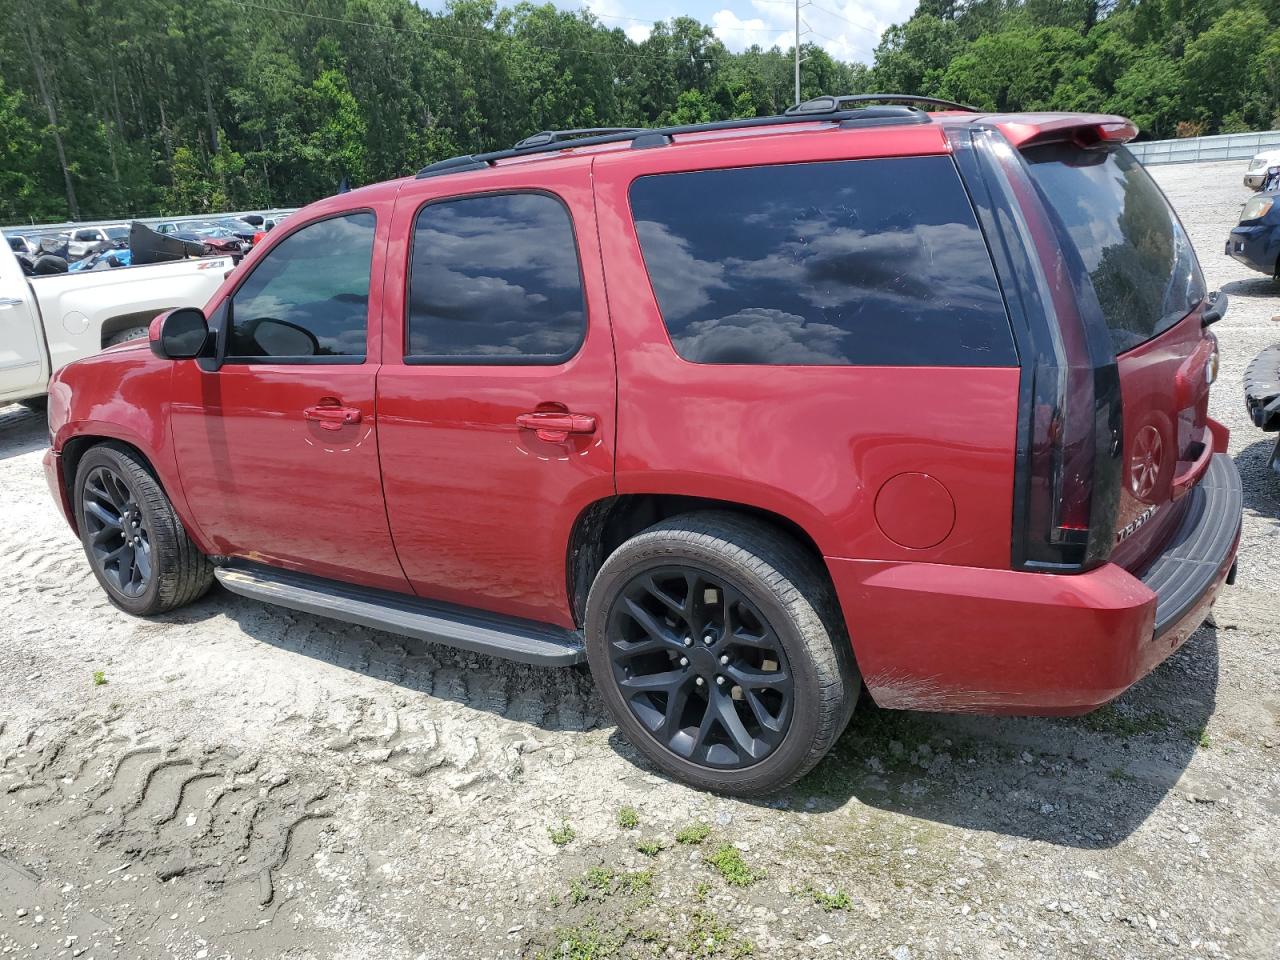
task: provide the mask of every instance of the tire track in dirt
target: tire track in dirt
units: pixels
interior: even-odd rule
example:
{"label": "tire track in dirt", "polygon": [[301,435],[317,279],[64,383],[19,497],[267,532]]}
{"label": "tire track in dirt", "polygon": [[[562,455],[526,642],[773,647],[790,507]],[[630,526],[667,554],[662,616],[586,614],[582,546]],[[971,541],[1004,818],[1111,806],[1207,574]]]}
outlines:
{"label": "tire track in dirt", "polygon": [[91,873],[121,862],[148,869],[161,881],[190,880],[223,890],[242,886],[260,907],[274,900],[274,875],[284,867],[296,848],[294,837],[301,824],[330,818],[333,811],[322,804],[334,787],[302,771],[277,769],[260,756],[223,745],[205,746],[160,740],[152,731],[118,731],[118,717],[81,716],[25,729],[0,724],[0,796],[14,800],[5,820],[18,836],[69,831],[80,841],[69,846],[93,851],[80,867]]}

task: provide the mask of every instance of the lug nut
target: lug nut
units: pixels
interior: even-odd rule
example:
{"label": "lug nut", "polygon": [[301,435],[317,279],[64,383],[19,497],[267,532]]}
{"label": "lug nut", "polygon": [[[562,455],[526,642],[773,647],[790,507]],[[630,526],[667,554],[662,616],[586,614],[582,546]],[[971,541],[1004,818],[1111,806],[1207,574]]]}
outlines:
{"label": "lug nut", "polygon": [[725,677],[721,676],[717,676],[716,680],[717,686],[723,686],[725,682]]}
{"label": "lug nut", "polygon": [[729,658],[727,654],[720,657],[720,663],[723,665],[727,665],[729,662]]}
{"label": "lug nut", "polygon": [[704,644],[709,646],[714,643],[714,637],[710,634],[706,634],[703,639]]}
{"label": "lug nut", "polygon": [[687,667],[689,662],[687,657],[681,657],[678,664],[682,667]]}
{"label": "lug nut", "polygon": [[704,679],[701,677],[697,677],[695,682],[697,686],[702,686],[704,683]]}
{"label": "lug nut", "polygon": [[683,642],[684,646],[689,647],[693,645],[693,641],[692,637],[686,637]]}

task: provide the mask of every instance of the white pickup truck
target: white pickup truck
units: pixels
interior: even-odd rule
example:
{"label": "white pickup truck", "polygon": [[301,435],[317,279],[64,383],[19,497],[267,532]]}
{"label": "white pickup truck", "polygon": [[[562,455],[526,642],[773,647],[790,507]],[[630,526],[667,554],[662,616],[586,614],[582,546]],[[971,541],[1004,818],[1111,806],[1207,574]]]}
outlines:
{"label": "white pickup truck", "polygon": [[44,395],[51,375],[69,362],[100,352],[104,347],[145,335],[147,326],[157,314],[178,306],[203,306],[212,296],[234,264],[230,257],[212,257],[133,267],[26,277],[8,243],[0,243],[0,404],[29,400]]}

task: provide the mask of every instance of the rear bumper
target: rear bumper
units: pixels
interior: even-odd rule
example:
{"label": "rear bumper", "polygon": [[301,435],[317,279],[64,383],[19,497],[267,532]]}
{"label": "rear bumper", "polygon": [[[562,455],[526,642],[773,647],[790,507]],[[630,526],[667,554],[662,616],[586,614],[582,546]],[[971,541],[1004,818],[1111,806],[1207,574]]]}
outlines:
{"label": "rear bumper", "polygon": [[1233,567],[1240,534],[1241,497],[1239,477],[1229,456],[1217,453],[1201,483],[1191,493],[1186,516],[1164,552],[1141,578],[1112,563],[1079,575],[1057,575],[940,565],[827,558],[863,677],[874,700],[882,707],[977,713],[1082,714],[1118,696],[1174,651],[1203,621]]}

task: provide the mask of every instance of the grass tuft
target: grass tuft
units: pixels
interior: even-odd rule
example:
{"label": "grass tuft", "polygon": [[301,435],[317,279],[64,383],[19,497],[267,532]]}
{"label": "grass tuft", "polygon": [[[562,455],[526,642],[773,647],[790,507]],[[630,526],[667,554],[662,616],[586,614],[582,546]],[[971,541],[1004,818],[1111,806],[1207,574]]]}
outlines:
{"label": "grass tuft", "polygon": [[576,836],[576,831],[566,820],[558,827],[548,828],[549,837],[554,844],[558,846],[565,846],[571,842]]}
{"label": "grass tuft", "polygon": [[726,882],[733,886],[746,887],[762,877],[762,874],[752,870],[743,859],[740,852],[730,844],[723,844],[705,857],[705,861],[719,872]]}
{"label": "grass tuft", "polygon": [[662,841],[655,838],[643,838],[636,841],[635,846],[636,850],[646,856],[653,857],[657,856],[664,848]]}
{"label": "grass tuft", "polygon": [[810,886],[805,889],[805,893],[811,898],[816,905],[829,912],[848,910],[852,908],[852,900],[846,892],[839,890],[828,892]]}
{"label": "grass tuft", "polygon": [[102,686],[107,684],[108,681],[104,670],[95,670],[92,675],[92,681],[94,686]]}
{"label": "grass tuft", "polygon": [[691,845],[701,844],[710,834],[710,826],[704,823],[696,823],[687,826],[676,833],[675,839],[678,844]]}
{"label": "grass tuft", "polygon": [[639,815],[635,808],[628,805],[620,808],[617,817],[619,827],[623,829],[634,829],[638,827],[640,822]]}

